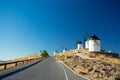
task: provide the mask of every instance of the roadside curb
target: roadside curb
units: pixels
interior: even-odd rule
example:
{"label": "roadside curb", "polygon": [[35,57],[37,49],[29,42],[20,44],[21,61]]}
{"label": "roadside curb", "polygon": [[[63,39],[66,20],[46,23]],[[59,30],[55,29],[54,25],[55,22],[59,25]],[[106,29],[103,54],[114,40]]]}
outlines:
{"label": "roadside curb", "polygon": [[88,80],[92,80],[88,78],[77,73],[68,66],[65,64],[64,63],[64,62],[59,60],[55,58],[55,59],[61,63],[70,70],[75,74],[78,76],[82,77]]}

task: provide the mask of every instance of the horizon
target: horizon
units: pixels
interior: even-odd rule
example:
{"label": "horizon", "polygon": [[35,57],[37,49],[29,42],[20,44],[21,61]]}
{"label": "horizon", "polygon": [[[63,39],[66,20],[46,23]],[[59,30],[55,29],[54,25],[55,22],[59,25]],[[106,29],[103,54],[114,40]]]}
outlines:
{"label": "horizon", "polygon": [[49,54],[54,54],[52,53],[56,50],[59,52],[63,50],[65,47],[68,50],[72,49],[76,49],[77,45],[76,44],[77,41],[84,41],[84,37],[85,35],[82,30],[86,30],[90,35],[96,34],[101,41],[102,48],[106,51],[111,51],[119,54],[120,56],[120,40],[119,42],[120,36],[120,31],[119,33],[120,27],[120,1],[118,0],[97,0],[99,1],[93,0],[70,0],[72,1],[66,0],[62,0],[58,1],[54,0],[40,0],[42,1],[36,0],[13,0],[11,1],[8,0],[4,1],[0,1],[0,45],[0,60],[9,60],[36,53],[38,53],[42,50],[47,50]]}

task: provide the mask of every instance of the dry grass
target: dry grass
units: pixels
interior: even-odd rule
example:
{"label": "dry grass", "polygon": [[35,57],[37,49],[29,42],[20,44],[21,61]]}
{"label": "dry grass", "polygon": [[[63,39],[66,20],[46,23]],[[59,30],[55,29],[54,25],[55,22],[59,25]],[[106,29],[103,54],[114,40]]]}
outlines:
{"label": "dry grass", "polygon": [[[15,64],[9,64],[8,66],[7,64],[7,69],[10,68],[15,67]],[[4,70],[4,66],[0,66],[0,70]]]}
{"label": "dry grass", "polygon": [[4,66],[0,66],[0,70],[3,70],[4,68]]}
{"label": "dry grass", "polygon": [[71,50],[69,51],[63,52],[59,54],[56,55],[56,57],[60,59],[61,58],[65,57],[66,56],[73,56],[75,54],[75,50]]}
{"label": "dry grass", "polygon": [[120,59],[116,58],[107,57],[103,54],[97,54],[91,53],[93,54],[88,53],[90,54],[86,54],[87,56],[100,60],[102,60],[109,63],[116,64],[120,65]]}
{"label": "dry grass", "polygon": [[[74,56],[76,52],[79,53],[84,53],[83,56],[87,57],[85,58],[93,59],[97,62],[96,65],[98,64],[103,65],[103,67],[101,67],[101,71],[102,69],[103,68],[104,68],[104,66],[103,62],[107,64],[107,63],[112,65],[108,68],[111,68],[111,66],[115,68],[116,68],[116,71],[117,69],[119,73],[120,69],[120,59],[111,57],[110,56],[106,56],[106,54],[100,53],[90,53],[88,50],[84,49],[81,49],[77,50],[72,50],[62,53],[56,55],[57,58],[61,60],[67,65],[70,67],[72,66],[73,69],[74,63],[78,64],[76,63],[78,62],[73,60],[69,60],[69,57],[67,62],[67,59],[64,57],[70,56]],[[74,69],[75,72],[79,74],[88,73],[88,68],[87,68],[80,66],[76,66]],[[109,77],[104,76],[104,79],[101,78],[101,79],[98,80],[114,80],[114,77],[112,76],[108,78]],[[89,74],[89,76],[91,76],[92,79],[94,77],[95,78],[101,75],[102,74],[97,74],[96,72],[92,74]],[[95,66],[92,66],[93,69],[98,70],[100,69],[96,69],[98,68],[94,65]],[[71,61],[75,61],[73,63]],[[81,60],[85,61],[82,59],[81,59]],[[90,63],[88,63],[88,64],[92,64]],[[79,63],[79,58],[78,61]],[[87,65],[87,61],[86,63]],[[101,61],[101,64],[100,63]]]}
{"label": "dry grass", "polygon": [[[41,55],[39,54],[34,54],[30,55],[19,58],[12,60],[11,61],[11,62],[16,61],[26,60],[36,58],[41,58]],[[8,63],[7,68],[10,68],[15,67],[15,64],[9,64]],[[4,68],[4,66],[0,66],[0,70],[3,70]],[[19,62],[19,64],[20,64],[20,63]]]}
{"label": "dry grass", "polygon": [[86,49],[79,49],[77,50],[73,50],[67,51],[63,53],[63,52],[59,54],[56,55],[57,58],[62,59],[63,58],[64,60],[64,57],[69,56],[74,56],[75,52],[82,53],[84,53],[84,57],[85,56],[89,58],[94,58],[98,60],[102,60],[108,63],[112,63],[114,66],[114,64],[117,65],[115,64],[120,65],[120,59],[108,57],[103,54],[99,53],[91,53]]}
{"label": "dry grass", "polygon": [[13,61],[25,60],[30,59],[37,58],[41,58],[41,54],[34,54],[30,55],[19,58],[12,60]]}

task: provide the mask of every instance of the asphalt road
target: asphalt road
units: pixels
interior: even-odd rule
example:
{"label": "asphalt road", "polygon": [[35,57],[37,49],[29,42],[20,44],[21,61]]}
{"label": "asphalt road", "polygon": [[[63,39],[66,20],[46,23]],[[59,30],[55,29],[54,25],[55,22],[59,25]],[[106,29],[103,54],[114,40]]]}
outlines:
{"label": "asphalt road", "polygon": [[58,61],[56,61],[53,57],[49,57],[49,58],[43,60],[39,60],[35,62],[28,65],[26,65],[18,67],[11,69],[10,69],[3,71],[0,72],[0,80],[88,80],[75,74],[69,69],[63,65],[63,64]]}

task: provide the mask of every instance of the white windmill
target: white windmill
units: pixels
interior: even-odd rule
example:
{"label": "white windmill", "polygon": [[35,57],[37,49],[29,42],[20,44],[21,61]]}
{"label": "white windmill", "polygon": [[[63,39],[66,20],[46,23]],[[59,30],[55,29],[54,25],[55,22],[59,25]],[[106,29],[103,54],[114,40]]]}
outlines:
{"label": "white windmill", "polygon": [[53,54],[55,56],[57,53],[56,49]]}
{"label": "white windmill", "polygon": [[94,34],[93,36],[89,35],[85,30],[84,33],[85,33],[88,38],[89,36],[89,40],[84,40],[85,42],[84,41],[85,45],[85,48],[89,50],[91,52],[100,52],[101,50],[101,42],[99,38]]}
{"label": "white windmill", "polygon": [[89,49],[89,39],[88,41],[85,37],[84,40],[84,44],[86,49]]}
{"label": "white windmill", "polygon": [[101,42],[99,38],[94,34],[94,35],[90,37],[89,44],[89,51],[92,52],[100,52],[101,50]]}
{"label": "white windmill", "polygon": [[64,47],[63,52],[66,52],[68,50],[65,48]]}
{"label": "white windmill", "polygon": [[80,41],[78,42],[77,43],[77,49],[82,49],[83,47],[83,45],[81,41]]}

